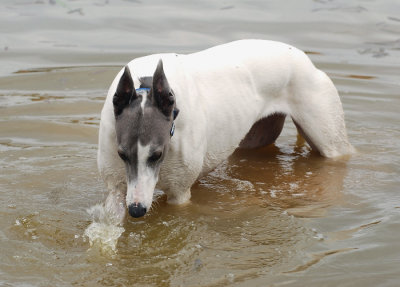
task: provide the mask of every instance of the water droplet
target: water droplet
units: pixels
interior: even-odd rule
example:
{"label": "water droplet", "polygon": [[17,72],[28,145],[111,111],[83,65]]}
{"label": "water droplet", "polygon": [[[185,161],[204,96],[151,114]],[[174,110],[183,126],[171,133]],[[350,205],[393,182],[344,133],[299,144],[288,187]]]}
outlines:
{"label": "water droplet", "polygon": [[229,282],[232,283],[234,282],[234,277],[235,277],[233,273],[228,273],[227,276],[226,276]]}

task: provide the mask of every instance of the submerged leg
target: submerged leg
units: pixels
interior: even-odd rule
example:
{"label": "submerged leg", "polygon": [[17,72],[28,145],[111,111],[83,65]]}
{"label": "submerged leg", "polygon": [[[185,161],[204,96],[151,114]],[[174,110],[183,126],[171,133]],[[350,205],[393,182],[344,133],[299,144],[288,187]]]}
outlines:
{"label": "submerged leg", "polygon": [[311,147],[319,152],[322,156],[329,157],[335,157],[352,153],[354,149],[348,141],[344,119],[344,115],[342,105],[336,89],[330,79],[322,71],[316,71],[312,84],[309,84],[305,90],[296,91],[296,97],[291,103],[291,116],[299,132]]}
{"label": "submerged leg", "polygon": [[107,213],[110,217],[111,223],[118,225],[123,225],[126,215],[127,208],[126,205],[126,183],[122,183],[117,186],[113,188],[109,193],[104,204],[105,209]]}

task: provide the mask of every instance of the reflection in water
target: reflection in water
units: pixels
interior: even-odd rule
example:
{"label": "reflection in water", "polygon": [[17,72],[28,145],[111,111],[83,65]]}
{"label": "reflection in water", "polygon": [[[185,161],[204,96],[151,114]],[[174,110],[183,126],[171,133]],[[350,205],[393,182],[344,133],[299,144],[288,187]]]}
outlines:
{"label": "reflection in water", "polygon": [[343,177],[346,172],[346,161],[326,160],[310,152],[307,147],[299,145],[293,147],[272,145],[266,148],[255,150],[238,150],[223,164],[211,173],[203,178],[193,187],[191,203],[183,206],[167,205],[165,196],[159,197],[154,208],[144,219],[129,219],[124,228],[117,227],[108,221],[101,206],[97,205],[89,210],[93,221],[86,229],[84,235],[89,238],[91,247],[87,255],[89,261],[104,264],[107,268],[107,273],[95,272],[84,276],[85,282],[99,282],[105,285],[113,285],[116,281],[126,285],[133,284],[154,284],[159,286],[178,285],[224,285],[264,276],[276,270],[295,272],[317,263],[323,258],[317,254],[308,262],[304,263],[300,252],[307,246],[310,239],[321,240],[322,236],[307,228],[293,215],[304,217],[322,216],[329,206],[340,200]]}
{"label": "reflection in water", "polygon": [[277,146],[273,145],[257,150],[237,150],[230,158],[228,162],[218,168],[208,176],[200,180],[199,187],[207,190],[201,190],[201,198],[209,191],[226,192],[233,191],[239,201],[243,204],[280,207],[297,216],[313,217],[322,215],[331,204],[340,202],[343,179],[346,173],[346,159],[338,160],[324,159],[310,151],[298,142],[291,153],[280,150]]}
{"label": "reflection in water", "polygon": [[[298,217],[312,218],[324,216],[329,207],[341,202],[343,179],[347,171],[345,160],[327,160],[313,154],[301,140],[292,145],[296,133],[294,126],[287,121],[283,134],[278,140],[278,144],[256,150],[238,150],[223,164],[211,173],[198,181],[193,188],[191,204],[183,206],[167,205],[165,197],[160,197],[149,215],[139,220],[130,219],[124,228],[111,224],[104,215],[101,204],[88,209],[91,219],[84,212],[91,204],[102,201],[102,184],[96,177],[95,159],[98,116],[103,102],[94,84],[92,92],[69,91],[65,94],[59,91],[18,93],[21,97],[1,97],[10,106],[3,110],[2,116],[9,120],[1,122],[2,132],[1,148],[9,154],[1,159],[7,167],[2,178],[14,183],[13,188],[24,191],[15,195],[12,206],[19,206],[24,196],[36,197],[45,191],[47,201],[35,200],[31,206],[41,212],[21,212],[21,207],[10,209],[15,213],[12,231],[17,239],[37,242],[53,248],[52,238],[56,238],[57,244],[69,251],[68,245],[76,248],[76,255],[63,257],[57,254],[57,258],[65,258],[48,271],[47,278],[57,272],[68,260],[89,261],[91,265],[77,268],[81,276],[79,281],[113,286],[117,282],[127,285],[136,284],[153,284],[159,286],[196,284],[201,285],[215,284],[226,285],[232,282],[243,282],[256,278],[268,277],[271,272],[277,273],[295,270],[315,261],[313,255],[305,256],[303,251],[311,242],[324,240],[326,236],[306,227]],[[50,73],[64,73],[70,77],[82,77],[84,69],[58,70]],[[37,258],[46,253],[47,247],[38,249],[29,256]],[[58,213],[55,207],[64,206],[67,201],[68,214]],[[32,73],[39,78],[27,77],[28,81],[41,80],[47,73]],[[57,86],[58,79],[54,77],[45,84],[50,87]],[[114,68],[105,71],[100,67],[101,75],[115,74]],[[77,205],[81,205],[81,212],[74,217]],[[66,228],[78,221],[79,226]],[[24,171],[23,181],[17,175]],[[95,67],[89,74],[98,74]],[[35,98],[44,98],[39,101],[31,101]],[[0,82],[9,83],[4,77]],[[81,199],[86,193],[90,198]],[[55,229],[58,236],[53,235]]]}
{"label": "reflection in water", "polygon": [[358,249],[356,248],[342,248],[344,249],[332,250],[316,254],[312,254],[312,259],[305,264],[303,265],[301,265],[292,270],[283,273],[290,273],[301,272],[306,270],[319,262],[326,257],[340,253],[345,252],[347,252]]}
{"label": "reflection in water", "polygon": [[[328,207],[339,200],[346,167],[345,161],[326,160],[310,152],[306,147],[297,146],[289,153],[273,145],[266,148],[255,150],[237,150],[229,160],[198,182],[192,189],[192,199],[190,204],[183,206],[167,205],[165,197],[159,198],[155,208],[143,219],[129,219],[125,227],[127,231],[121,235],[117,246],[118,260],[113,261],[113,277],[103,278],[102,283],[111,282],[118,279],[127,284],[132,282],[145,284],[151,278],[153,283],[168,282],[173,285],[229,284],[260,276],[284,265],[287,271],[304,267],[302,261],[297,258],[297,251],[305,246],[310,238],[320,239],[319,235],[301,225],[294,215],[304,217],[312,217],[324,215]],[[109,242],[115,239],[114,235],[97,233],[97,236],[103,236],[103,245],[107,246]],[[129,265],[133,272],[127,272],[120,268]]]}
{"label": "reflection in water", "polygon": [[[124,1],[21,1],[3,0],[0,12],[0,27],[3,27],[0,53],[0,285],[11,286],[227,286],[231,285],[248,286],[399,286],[399,172],[400,131],[398,70],[400,55],[398,1],[350,1],[345,0],[275,1],[231,1],[224,3],[216,1]],[[191,52],[239,38],[262,38],[287,42],[306,50],[317,66],[331,76],[341,95],[350,139],[360,152],[349,160],[324,160],[310,152],[305,146],[292,144],[295,136],[295,126],[286,125],[277,145],[256,151],[238,151],[216,170],[200,180],[193,188],[191,203],[185,206],[170,206],[162,196],[150,214],[139,220],[130,219],[123,229],[114,230],[99,216],[93,218],[85,211],[92,205],[104,201],[105,188],[96,171],[96,158],[99,115],[107,89],[122,65],[133,58],[155,52]],[[107,239],[103,244],[94,238]]]}

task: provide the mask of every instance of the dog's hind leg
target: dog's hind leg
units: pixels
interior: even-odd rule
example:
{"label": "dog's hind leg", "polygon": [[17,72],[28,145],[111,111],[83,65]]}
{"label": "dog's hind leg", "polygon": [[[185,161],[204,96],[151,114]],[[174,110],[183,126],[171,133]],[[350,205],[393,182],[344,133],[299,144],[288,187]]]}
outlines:
{"label": "dog's hind leg", "polygon": [[311,78],[307,76],[297,79],[302,81],[300,85],[293,85],[300,88],[293,91],[294,95],[289,103],[292,118],[299,132],[313,149],[317,150],[322,156],[329,157],[335,157],[352,153],[354,149],[348,141],[346,130],[342,105],[337,91],[332,82],[325,73],[316,69]]}

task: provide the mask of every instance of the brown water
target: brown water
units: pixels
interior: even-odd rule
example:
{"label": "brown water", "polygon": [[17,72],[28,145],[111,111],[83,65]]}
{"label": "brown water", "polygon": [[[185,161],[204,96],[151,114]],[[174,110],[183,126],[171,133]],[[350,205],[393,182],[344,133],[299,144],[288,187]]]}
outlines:
{"label": "brown water", "polygon": [[[63,0],[15,1],[7,0],[0,3],[0,286],[338,286],[400,286],[400,179],[400,4],[397,0],[377,1],[311,0],[295,1],[167,1],[69,1]],[[222,165],[194,186],[191,204],[181,207],[167,205],[162,195],[150,214],[139,220],[130,219],[124,229],[93,225],[93,217],[102,211],[97,205],[105,199],[106,190],[98,176],[96,166],[97,137],[100,111],[109,85],[120,67],[134,57],[155,52],[189,52],[239,38],[263,38],[288,42],[308,52],[315,64],[331,76],[340,93],[344,107],[349,138],[359,152],[347,161],[326,160],[311,153],[308,147],[296,142],[296,130],[288,119],[283,134],[275,145],[256,152],[237,152]]]}

